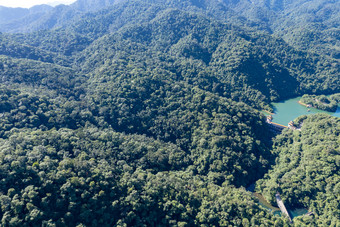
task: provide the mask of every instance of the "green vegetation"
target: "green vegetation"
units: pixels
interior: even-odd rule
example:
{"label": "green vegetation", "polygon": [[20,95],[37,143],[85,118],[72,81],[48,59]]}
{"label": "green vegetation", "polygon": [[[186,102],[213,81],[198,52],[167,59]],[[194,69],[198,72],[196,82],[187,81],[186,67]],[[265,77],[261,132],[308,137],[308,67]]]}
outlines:
{"label": "green vegetation", "polygon": [[[82,0],[71,6],[60,6],[25,21],[26,31],[36,31],[31,33],[0,34],[0,226],[227,226],[290,226],[286,218],[273,215],[264,209],[245,187],[258,180],[257,188],[271,202],[280,175],[288,174],[282,183],[282,195],[289,205],[310,207],[315,213],[315,218],[299,218],[296,225],[337,225],[337,172],[339,164],[336,158],[339,150],[339,120],[323,115],[299,119],[303,125],[302,131],[287,131],[273,140],[260,109],[271,110],[270,102],[304,94],[332,94],[340,92],[338,59],[323,55],[323,48],[312,51],[291,47],[284,39],[268,33],[271,25],[259,21],[240,18],[237,12],[243,7],[232,1],[100,1],[89,2]],[[309,173],[309,189],[299,187],[292,176],[300,168],[298,156],[302,151],[313,152],[306,158],[313,164],[319,161],[323,172]],[[299,177],[304,180],[305,170]],[[339,101],[339,96],[331,96],[335,100]],[[15,31],[22,29],[13,25]]]}
{"label": "green vegetation", "polygon": [[[125,225],[153,225],[157,223],[181,225],[213,224],[217,225],[247,223],[272,223],[278,219],[263,211],[249,193],[242,189],[237,189],[234,185],[246,185],[252,180],[260,177],[268,167],[269,154],[265,145],[254,138],[266,132],[261,130],[263,122],[258,113],[243,104],[239,104],[196,89],[189,91],[184,88],[174,87],[175,91],[169,86],[149,93],[151,97],[142,104],[147,110],[123,112],[113,104],[107,106],[96,104],[102,108],[97,110],[87,109],[76,101],[50,97],[40,98],[33,94],[2,88],[1,115],[0,166],[1,170],[0,195],[2,224],[15,226],[24,225],[56,224],[57,226],[96,225],[110,226],[114,224]],[[132,96],[134,90],[127,90],[116,96],[118,100],[124,99],[122,94]],[[244,124],[258,124],[259,132]],[[147,84],[145,80],[140,85],[150,86],[157,83]],[[135,103],[130,103],[129,106],[137,106],[138,98]],[[125,103],[121,102],[122,108],[128,108]],[[109,122],[116,130],[110,129]],[[141,97],[145,97],[146,93],[141,93]],[[136,91],[143,88],[136,86]],[[98,117],[91,114],[98,112]],[[96,127],[91,122],[102,127]],[[153,98],[158,93],[157,99]]]}
{"label": "green vegetation", "polygon": [[301,130],[286,130],[274,140],[274,146],[273,153],[278,155],[274,168],[262,179],[257,182],[257,191],[261,192],[269,202],[274,203],[274,194],[279,191],[283,200],[288,207],[304,207],[313,212],[314,217],[302,216],[293,221],[299,226],[303,224],[313,226],[336,226],[339,222],[340,215],[339,210],[340,199],[339,195],[340,177],[339,173],[340,135],[340,119],[322,114],[299,117],[296,121],[297,124],[303,123]]}
{"label": "green vegetation", "polygon": [[[263,1],[259,0],[245,1],[195,0],[146,0],[142,3],[175,8],[184,11],[198,13],[227,23],[231,23],[238,26],[246,27],[253,31],[262,31],[282,38],[291,45],[300,50],[321,54],[339,60],[340,56],[339,47],[339,24],[340,8],[337,1],[325,0],[319,0],[307,1],[303,0],[289,1],[283,1],[271,0]],[[3,7],[0,8],[0,32],[31,32],[46,29],[52,29],[67,26],[71,20],[77,20],[90,12],[94,12],[108,7],[115,8],[117,5],[126,3],[127,6],[131,0],[122,0],[118,1],[114,0],[103,1],[85,0],[80,0],[70,6],[60,6],[53,8],[44,5],[28,9],[15,9]],[[120,26],[119,22],[112,27]],[[133,2],[138,5],[138,0]],[[103,25],[97,24],[99,28]]]}
{"label": "green vegetation", "polygon": [[332,112],[335,112],[337,109],[340,102],[340,93],[336,94],[335,94],[328,97],[324,95],[316,96],[318,95],[303,95],[300,101],[300,102],[311,106],[315,108]]}

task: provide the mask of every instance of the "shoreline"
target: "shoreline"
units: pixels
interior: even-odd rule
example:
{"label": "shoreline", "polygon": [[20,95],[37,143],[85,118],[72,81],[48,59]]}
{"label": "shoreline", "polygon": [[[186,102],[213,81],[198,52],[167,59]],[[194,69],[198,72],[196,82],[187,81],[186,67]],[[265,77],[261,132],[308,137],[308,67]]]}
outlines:
{"label": "shoreline", "polygon": [[266,208],[271,210],[274,211],[280,211],[280,209],[279,208],[272,205],[266,200],[262,194],[255,192],[253,192],[253,196],[254,196],[259,199],[259,203]]}
{"label": "shoreline", "polygon": [[265,112],[271,115],[274,115],[276,113],[272,113],[266,110],[263,110],[263,112]]}
{"label": "shoreline", "polygon": [[318,108],[317,108],[312,105],[306,104],[302,102],[299,100],[300,101],[296,101],[301,105],[304,106],[309,109],[309,108],[313,108],[319,110],[328,112],[333,113],[335,113],[339,107],[339,103],[338,106],[335,110],[324,109]]}
{"label": "shoreline", "polygon": [[308,105],[304,103],[299,100],[298,102],[299,104],[304,106],[308,108]]}

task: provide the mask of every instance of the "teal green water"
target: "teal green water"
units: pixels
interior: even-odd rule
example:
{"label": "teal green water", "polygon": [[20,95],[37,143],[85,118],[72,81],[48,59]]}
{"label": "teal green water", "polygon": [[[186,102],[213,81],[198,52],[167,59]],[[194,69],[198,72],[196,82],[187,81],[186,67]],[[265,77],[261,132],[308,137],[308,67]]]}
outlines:
{"label": "teal green water", "polygon": [[340,106],[335,113],[334,112],[330,112],[319,110],[314,108],[310,108],[309,107],[310,111],[308,111],[308,108],[304,106],[299,104],[298,102],[301,98],[302,97],[298,97],[291,99],[280,102],[275,102],[271,104],[275,107],[274,108],[273,122],[278,123],[284,125],[288,125],[289,122],[302,115],[306,115],[320,113],[326,113],[335,116],[340,117]]}
{"label": "teal green water", "polygon": [[[259,200],[259,204],[270,211],[273,212],[274,215],[278,215],[281,216],[282,214],[279,208],[271,206],[263,197],[263,196],[257,193],[254,193],[254,197],[255,195]],[[296,208],[292,210],[287,207],[286,206],[288,213],[289,211],[290,216],[292,219],[299,216],[304,215],[308,213],[308,209],[304,208]]]}
{"label": "teal green water", "polygon": [[308,210],[304,208],[298,208],[300,209],[289,210],[288,208],[288,211],[291,217],[294,218],[299,216],[304,215],[308,213]]}
{"label": "teal green water", "polygon": [[[277,215],[281,216],[282,214],[279,208],[277,207],[272,206],[261,194],[254,192],[255,186],[255,184],[252,184],[247,187],[247,190],[253,192],[253,195],[258,198],[259,202],[259,204],[263,207],[267,209],[275,215]],[[292,210],[287,207],[287,210],[292,218],[303,215],[307,213],[308,213],[308,209],[304,208],[296,208]]]}
{"label": "teal green water", "polygon": [[332,115],[340,118],[340,108],[339,105],[335,113],[332,114]]}

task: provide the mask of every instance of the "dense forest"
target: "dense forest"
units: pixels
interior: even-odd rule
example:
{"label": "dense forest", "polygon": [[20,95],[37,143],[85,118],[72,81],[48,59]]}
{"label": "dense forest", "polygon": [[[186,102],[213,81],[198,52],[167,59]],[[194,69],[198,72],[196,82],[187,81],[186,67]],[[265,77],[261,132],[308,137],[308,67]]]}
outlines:
{"label": "dense forest", "polygon": [[[324,115],[303,116],[295,120],[295,124],[302,126],[301,131],[285,129],[281,135],[276,136],[271,133],[261,110],[273,111],[271,102],[306,94],[310,97],[323,97],[340,92],[338,32],[339,16],[336,1],[253,1],[251,8],[249,1],[175,0],[130,1],[120,0],[79,0],[72,5],[52,7],[44,5],[26,9],[0,7],[0,103],[0,226],[268,226],[337,226],[340,220],[339,155],[340,122],[338,118]],[[257,191],[276,207],[275,194],[278,190],[289,208],[308,208],[314,215],[296,217],[291,224],[286,217],[275,215],[259,204],[258,199],[245,189],[255,182]],[[309,34],[324,38],[306,39],[307,27]],[[317,23],[309,18],[316,14],[320,15]],[[301,23],[305,23],[305,29],[301,32]],[[339,100],[337,95],[332,95],[332,100]],[[20,12],[21,18],[12,17]],[[307,20],[300,20],[297,14]]]}
{"label": "dense forest", "polygon": [[266,176],[257,183],[258,189],[269,201],[273,200],[272,193],[278,191],[280,192],[287,205],[293,207],[309,207],[313,212],[316,217],[302,217],[295,221],[297,225],[303,225],[334,226],[338,226],[340,211],[339,207],[340,201],[339,193],[340,185],[339,165],[340,135],[340,119],[321,114],[307,117],[305,115],[295,120],[297,124],[303,123],[301,130],[288,130],[274,139],[273,153],[277,155],[276,165]]}
{"label": "dense forest", "polygon": [[338,106],[340,103],[340,93],[336,93],[338,94],[334,94],[328,97],[324,95],[303,95],[300,101],[302,104],[310,106],[319,109],[334,112],[337,110]]}

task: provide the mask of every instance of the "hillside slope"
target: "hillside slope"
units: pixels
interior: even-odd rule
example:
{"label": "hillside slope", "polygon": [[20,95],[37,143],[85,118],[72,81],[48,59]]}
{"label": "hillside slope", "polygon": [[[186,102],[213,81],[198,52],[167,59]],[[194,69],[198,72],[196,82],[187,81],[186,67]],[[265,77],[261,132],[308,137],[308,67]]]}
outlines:
{"label": "hillside slope", "polygon": [[[234,1],[226,0],[221,1],[215,0],[197,0],[191,1],[187,0],[183,1],[151,0],[153,1],[143,1],[143,3],[154,4],[202,14],[212,18],[240,26],[244,26],[254,30],[264,31],[270,34],[274,34],[282,38],[291,45],[299,49],[328,56],[332,58],[339,59],[339,27],[340,19],[339,0],[319,0],[307,1],[303,0],[295,1],[256,1],[238,0]],[[58,6],[52,9],[47,7],[39,6],[27,10],[2,7],[2,20],[0,20],[0,31],[5,32],[30,32],[43,29],[50,29],[66,25],[72,20],[76,20],[87,12],[94,12],[107,7],[132,2],[124,0],[101,0],[95,1],[83,0],[79,0],[69,6]],[[12,18],[17,10],[23,11],[20,18]]]}
{"label": "hillside slope", "polygon": [[[324,94],[340,92],[339,65],[336,59],[294,48],[283,39],[271,34],[270,23],[255,23],[239,15],[236,10],[247,6],[251,1],[116,1],[106,0],[90,1],[81,0],[70,6],[59,6],[43,17],[28,26],[26,31],[42,28],[47,29],[26,33],[1,33],[0,39],[0,225],[7,226],[207,226],[280,226],[289,225],[287,218],[276,216],[264,209],[245,187],[257,181],[258,188],[271,202],[278,175],[287,174],[283,181],[282,195],[290,206],[309,206],[316,212],[315,219],[299,218],[297,225],[337,223],[327,214],[338,215],[331,201],[322,207],[320,202],[324,199],[337,200],[329,194],[337,190],[335,174],[331,173],[338,165],[336,161],[319,160],[326,175],[327,186],[310,179],[310,188],[301,190],[291,176],[301,169],[298,162],[290,163],[296,155],[295,150],[310,152],[325,148],[331,159],[337,151],[338,121],[324,116],[306,118],[302,132],[286,131],[274,140],[274,149],[262,109],[271,110],[270,102],[306,93]],[[290,195],[293,188],[299,198]],[[320,145],[311,142],[316,136]],[[287,148],[292,148],[292,154],[287,154]],[[304,175],[299,173],[298,177],[304,180]]]}

